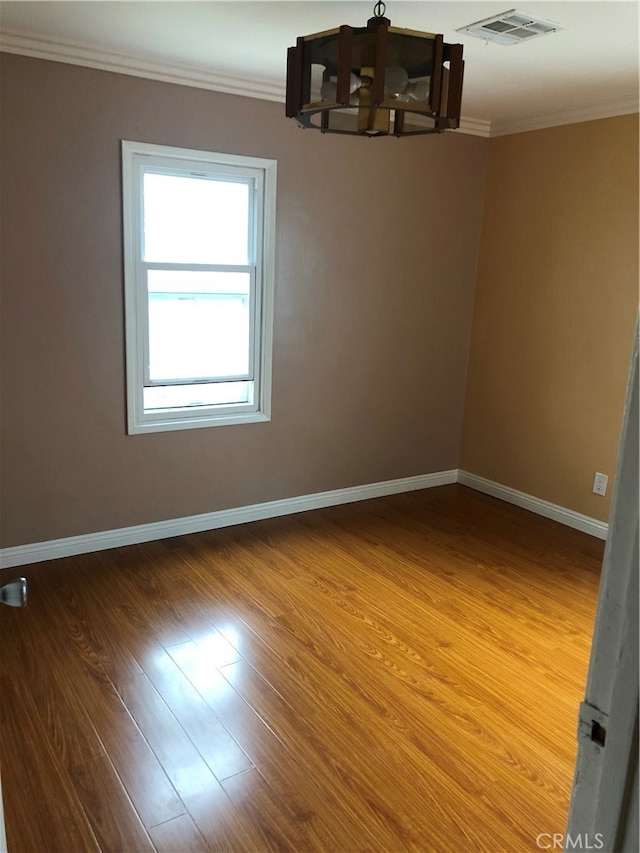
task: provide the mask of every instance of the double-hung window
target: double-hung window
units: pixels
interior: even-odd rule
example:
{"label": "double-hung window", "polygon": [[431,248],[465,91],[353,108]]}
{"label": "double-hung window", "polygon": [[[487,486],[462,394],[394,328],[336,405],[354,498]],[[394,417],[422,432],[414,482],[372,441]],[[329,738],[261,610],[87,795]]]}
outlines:
{"label": "double-hung window", "polygon": [[122,145],[128,424],[129,433],[137,433],[269,420],[273,307],[276,161],[124,141]]}

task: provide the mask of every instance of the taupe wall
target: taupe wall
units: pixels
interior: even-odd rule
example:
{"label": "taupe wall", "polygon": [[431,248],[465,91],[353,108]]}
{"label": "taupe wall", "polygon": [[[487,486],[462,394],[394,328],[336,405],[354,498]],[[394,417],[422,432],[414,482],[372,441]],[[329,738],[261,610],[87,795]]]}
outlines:
{"label": "taupe wall", "polygon": [[[477,282],[460,468],[604,521],[608,516],[638,301],[638,115],[632,115],[491,139]],[[594,471],[610,474],[607,498],[592,494]]]}
{"label": "taupe wall", "polygon": [[[2,55],[2,546],[7,547],[452,468],[458,465],[468,347],[488,141],[465,135],[367,141],[305,132],[283,117],[282,105],[10,55]],[[277,158],[278,162],[277,271],[272,422],[134,436],[125,434],[125,408],[119,144],[124,139]]]}

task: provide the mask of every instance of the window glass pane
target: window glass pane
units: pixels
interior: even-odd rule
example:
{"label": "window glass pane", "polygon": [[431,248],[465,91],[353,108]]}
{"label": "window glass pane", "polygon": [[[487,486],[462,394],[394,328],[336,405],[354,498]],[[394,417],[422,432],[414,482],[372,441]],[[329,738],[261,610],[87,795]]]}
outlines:
{"label": "window glass pane", "polygon": [[236,404],[253,404],[253,382],[229,382],[226,383],[165,386],[145,387],[144,392],[144,410],[182,409],[191,407],[216,406]]}
{"label": "window glass pane", "polygon": [[143,259],[148,262],[229,264],[249,264],[249,184],[244,182],[197,177],[168,175],[145,172],[143,188],[144,240]]}
{"label": "window glass pane", "polygon": [[228,273],[152,270],[148,272],[149,348],[149,375],[151,381],[202,380],[220,377],[248,377],[250,368],[250,275],[246,273]]}

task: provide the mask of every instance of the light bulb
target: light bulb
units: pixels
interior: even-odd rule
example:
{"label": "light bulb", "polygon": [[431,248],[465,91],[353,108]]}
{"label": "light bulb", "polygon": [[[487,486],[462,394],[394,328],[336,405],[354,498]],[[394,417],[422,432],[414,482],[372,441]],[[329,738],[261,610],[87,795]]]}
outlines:
{"label": "light bulb", "polygon": [[394,95],[398,95],[404,91],[408,83],[408,73],[402,66],[388,66],[385,71],[385,89]]}
{"label": "light bulb", "polygon": [[403,100],[428,101],[430,81],[428,77],[426,80],[419,80],[408,84],[405,95]]}
{"label": "light bulb", "polygon": [[328,80],[323,82],[321,88],[321,97],[323,101],[328,101],[335,102],[337,93],[337,86],[335,81]]}
{"label": "light bulb", "polygon": [[[335,102],[337,99],[337,83],[334,79],[323,82],[321,88],[321,97],[323,101],[328,101]],[[349,89],[350,94],[354,94],[360,87],[362,82],[360,78],[351,72],[350,76]]]}

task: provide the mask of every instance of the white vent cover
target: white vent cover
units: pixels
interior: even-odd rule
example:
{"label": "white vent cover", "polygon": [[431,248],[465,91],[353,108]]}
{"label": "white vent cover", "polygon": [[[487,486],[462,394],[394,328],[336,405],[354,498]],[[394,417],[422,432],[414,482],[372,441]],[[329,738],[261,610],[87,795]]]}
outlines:
{"label": "white vent cover", "polygon": [[539,17],[535,17],[514,9],[457,29],[456,31],[505,45],[512,45],[561,30],[565,28],[554,22]]}

